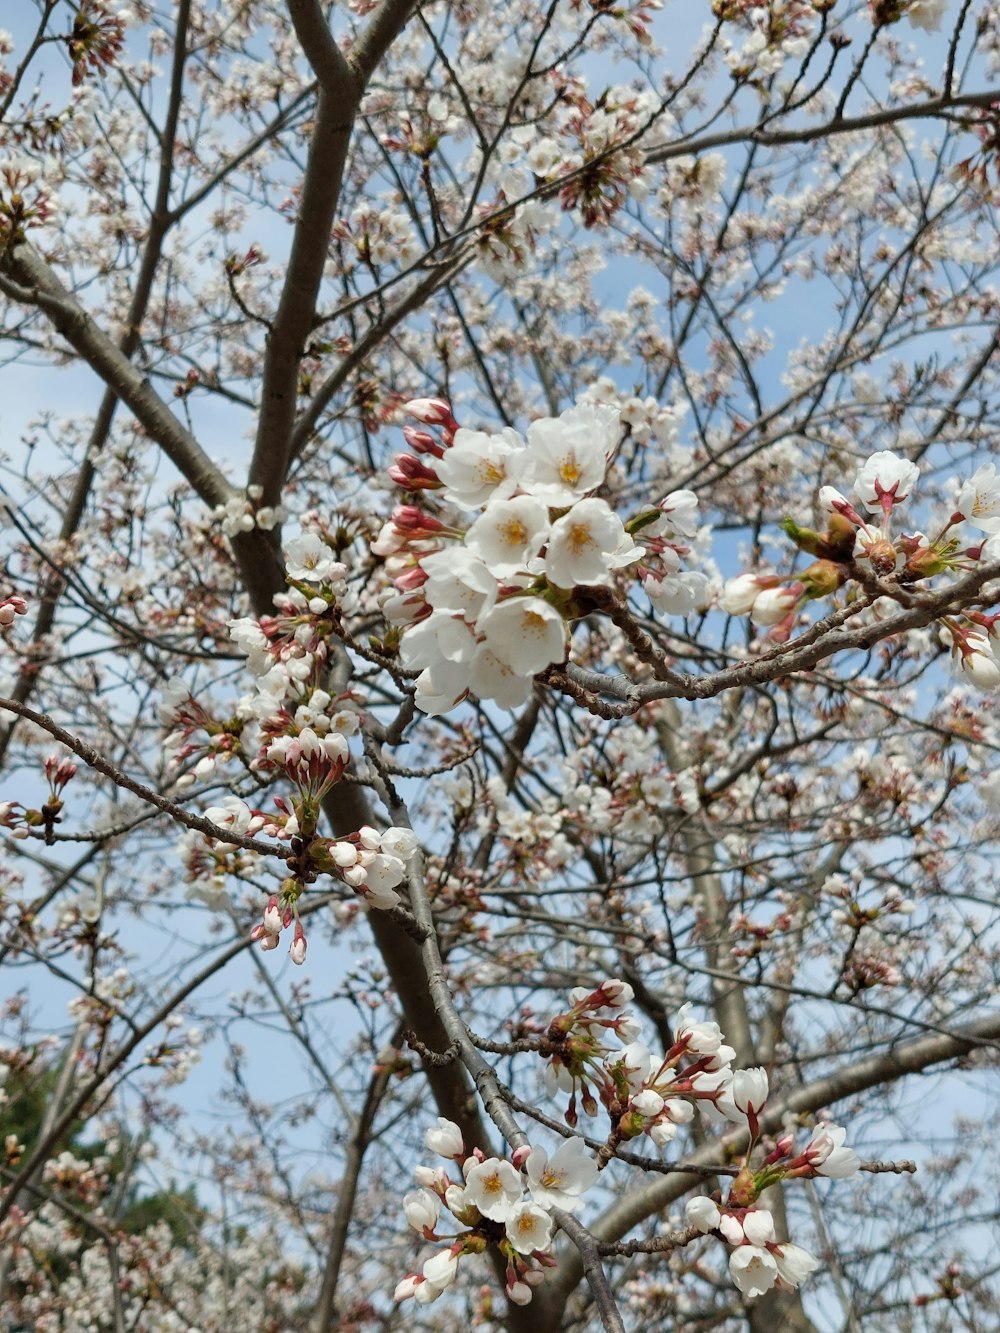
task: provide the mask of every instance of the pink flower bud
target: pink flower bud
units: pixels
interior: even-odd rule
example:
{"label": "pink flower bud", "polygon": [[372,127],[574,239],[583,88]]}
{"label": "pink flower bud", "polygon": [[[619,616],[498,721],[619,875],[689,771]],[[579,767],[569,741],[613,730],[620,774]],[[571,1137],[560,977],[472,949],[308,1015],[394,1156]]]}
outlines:
{"label": "pink flower bud", "polygon": [[405,414],[427,425],[433,425],[444,426],[450,429],[457,429],[458,424],[453,417],[449,403],[442,398],[418,398],[409,401],[403,405],[402,409]]}
{"label": "pink flower bud", "polygon": [[784,588],[780,587],[765,589],[755,599],[750,615],[751,622],[760,626],[778,625],[792,613],[802,594],[802,585],[796,583]]}
{"label": "pink flower bud", "polygon": [[776,575],[756,575],[747,573],[735,577],[727,582],[720,600],[720,608],[731,615],[742,615],[750,612],[762,591],[766,589],[776,587],[780,581]]}
{"label": "pink flower bud", "polygon": [[415,491],[441,488],[442,484],[434,472],[413,455],[397,454],[393,464],[387,470],[389,478],[404,489]]}
{"label": "pink flower bud", "polygon": [[394,578],[394,583],[399,592],[411,592],[424,585],[428,579],[427,573],[418,565],[414,565]]}
{"label": "pink flower bud", "polygon": [[419,539],[436,534],[445,530],[445,525],[439,520],[416,505],[406,504],[397,506],[393,511],[392,520],[395,527],[406,534],[411,539]]}
{"label": "pink flower bud", "polygon": [[306,940],[300,924],[297,924],[295,935],[290,950],[290,955],[293,963],[300,965],[304,963],[306,952]]}
{"label": "pink flower bud", "polygon": [[272,935],[278,935],[282,928],[282,918],[277,898],[273,895],[269,900],[263,915],[262,925],[265,932]]}
{"label": "pink flower bud", "polygon": [[507,1288],[507,1295],[511,1302],[517,1305],[524,1306],[530,1303],[532,1298],[532,1292],[530,1286],[521,1281],[516,1281]]}
{"label": "pink flower bud", "polygon": [[445,450],[428,431],[419,430],[415,427],[408,425],[403,427],[403,433],[407,443],[417,454],[430,454],[438,458],[443,457]]}

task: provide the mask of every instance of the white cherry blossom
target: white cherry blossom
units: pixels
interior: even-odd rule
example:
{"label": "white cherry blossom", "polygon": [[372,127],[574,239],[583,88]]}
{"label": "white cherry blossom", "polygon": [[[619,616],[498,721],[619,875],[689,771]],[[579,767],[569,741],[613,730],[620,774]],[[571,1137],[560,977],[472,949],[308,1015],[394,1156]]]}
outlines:
{"label": "white cherry blossom", "polygon": [[491,700],[506,709],[517,708],[524,704],[531,695],[533,687],[533,676],[516,670],[507,662],[503,660],[485,643],[478,648],[472,661],[464,670],[464,676],[468,689],[480,699]]}
{"label": "white cherry blossom", "polygon": [[470,667],[464,662],[440,660],[420,673],[415,682],[415,704],[422,712],[430,716],[438,716],[447,712],[463,698],[470,687]]}
{"label": "white cherry blossom", "polygon": [[710,596],[710,580],[703,572],[696,570],[683,570],[663,578],[651,577],[644,580],[643,587],[653,606],[660,614],[687,615],[704,608],[708,603]]}
{"label": "white cherry blossom", "polygon": [[912,27],[929,32],[935,32],[939,30],[944,16],[948,7],[948,0],[911,0],[906,9],[906,18]]}
{"label": "white cherry blossom", "polygon": [[745,1214],[742,1220],[743,1231],[747,1241],[752,1245],[764,1246],[775,1240],[774,1222],[772,1214],[767,1209],[752,1209]]}
{"label": "white cherry blossom", "polygon": [[715,1054],[723,1043],[723,1034],[717,1022],[709,1020],[693,1023],[688,1017],[694,1006],[689,1002],[684,1004],[678,1012],[674,1021],[674,1033],[676,1042],[685,1042],[690,1050],[699,1054]]}
{"label": "white cherry blossom", "polygon": [[817,1125],[803,1154],[808,1156],[819,1174],[836,1179],[849,1177],[857,1173],[860,1167],[860,1160],[853,1150],[845,1146],[846,1129],[835,1124]]}
{"label": "white cherry blossom", "polygon": [[421,558],[420,565],[429,578],[423,587],[424,597],[434,609],[464,616],[468,621],[473,621],[496,602],[497,581],[483,560],[467,547],[454,545]]}
{"label": "white cherry blossom", "polygon": [[509,475],[512,461],[525,450],[524,441],[516,431],[507,427],[496,434],[462,428],[456,432],[453,444],[434,465],[438,476],[445,485],[445,497],[464,508],[473,508],[494,500],[504,499],[513,494],[517,482]]}
{"label": "white cherry blossom", "polygon": [[696,1227],[705,1234],[719,1227],[721,1217],[720,1210],[714,1202],[706,1196],[697,1196],[688,1200],[685,1206],[685,1211],[689,1224]]}
{"label": "white cherry blossom", "polygon": [[796,1288],[812,1273],[820,1267],[819,1261],[806,1250],[796,1245],[787,1242],[771,1247],[770,1252],[776,1263],[779,1277],[788,1287]]}
{"label": "white cherry blossom", "polygon": [[471,629],[463,619],[446,611],[436,611],[405,631],[400,642],[400,655],[403,663],[408,669],[434,668],[443,662],[469,662],[476,651],[477,643]]}
{"label": "white cherry blossom", "polygon": [[451,1159],[460,1156],[465,1149],[461,1130],[457,1124],[443,1117],[438,1117],[435,1125],[427,1128],[424,1138],[427,1149],[443,1157]]}
{"label": "white cherry blossom", "polygon": [[379,847],[382,852],[403,861],[420,845],[413,830],[409,828],[389,827],[379,835]]}
{"label": "white cherry blossom", "polygon": [[867,509],[874,512],[883,512],[902,502],[911,495],[919,478],[919,469],[916,464],[889,451],[879,451],[871,456],[857,472],[853,489]]}
{"label": "white cherry blossom", "polygon": [[748,1123],[752,1133],[756,1131],[757,1119],[767,1100],[769,1091],[768,1075],[763,1067],[735,1070],[728,1090],[719,1100],[718,1107],[727,1118],[737,1124]]}
{"label": "white cherry blossom", "polygon": [[974,526],[987,533],[994,534],[1000,532],[1000,480],[994,463],[985,463],[961,486],[954,510]]}
{"label": "white cherry blossom", "polygon": [[465,1194],[466,1202],[476,1207],[483,1216],[495,1221],[504,1223],[513,1216],[515,1207],[521,1202],[523,1190],[521,1175],[509,1161],[492,1157],[469,1167],[466,1176]]}
{"label": "white cherry blossom", "polygon": [[984,692],[991,692],[1000,688],[1000,661],[996,657],[991,639],[985,634],[970,630],[958,635],[953,633],[951,637],[953,644],[951,658],[952,674],[958,679],[967,683]]}
{"label": "white cherry blossom", "polygon": [[534,1147],[526,1159],[525,1168],[529,1189],[533,1199],[543,1208],[556,1207],[575,1212],[582,1204],[582,1194],[596,1182],[598,1175],[597,1164],[580,1137],[572,1137],[565,1140],[550,1158],[543,1147]]}
{"label": "white cherry blossom", "polygon": [[755,598],[750,613],[750,619],[753,624],[766,627],[780,624],[795,608],[802,594],[794,588],[781,587],[763,589]]}
{"label": "white cherry blossom", "polygon": [[416,1191],[407,1193],[404,1197],[404,1211],[407,1222],[411,1228],[419,1233],[432,1232],[435,1228],[440,1214],[441,1202],[437,1195],[424,1187]]}
{"label": "white cherry blossom", "polygon": [[519,674],[532,676],[564,658],[566,647],[566,625],[560,613],[541,598],[516,596],[507,599],[492,608],[478,621],[477,628],[483,637],[487,648],[502,662]]}
{"label": "white cherry blossom", "polygon": [[550,1248],[552,1237],[552,1219],[548,1213],[535,1202],[523,1201],[516,1204],[504,1220],[506,1235],[518,1253],[529,1254],[535,1251],[545,1251]]}
{"label": "white cherry blossom", "polygon": [[466,534],[466,544],[485,564],[494,577],[502,579],[521,573],[548,538],[550,525],[547,505],[527,494],[489,504]]}
{"label": "white cherry blossom", "polygon": [[632,1097],[629,1104],[631,1110],[638,1112],[642,1116],[653,1120],[664,1108],[664,1098],[652,1089],[646,1087]]}
{"label": "white cherry blossom", "polygon": [[287,542],[284,549],[287,574],[290,579],[313,583],[319,583],[342,579],[346,573],[346,567],[336,559],[334,553],[318,534],[306,533]]}
{"label": "white cherry blossom", "polygon": [[729,1269],[734,1282],[742,1293],[751,1298],[763,1295],[773,1287],[778,1277],[778,1267],[775,1258],[767,1249],[745,1243],[733,1249],[729,1258]]}
{"label": "white cherry blossom", "polygon": [[602,484],[609,460],[617,446],[620,432],[617,412],[610,407],[579,404],[555,418],[542,418],[532,423],[527,432],[527,450],[514,459],[515,475],[522,490],[545,501],[547,505],[558,508],[569,506]]}
{"label": "white cherry blossom", "polygon": [[562,517],[553,524],[544,565],[545,573],[549,580],[558,587],[569,589],[577,585],[602,585],[610,583],[613,571],[641,558],[642,551],[625,531],[621,520],[603,499],[589,498],[578,502]]}
{"label": "white cherry blossom", "polygon": [[726,583],[719,601],[721,609],[731,615],[743,615],[750,612],[763,589],[768,585],[758,576],[748,573],[734,577]]}
{"label": "white cherry blossom", "polygon": [[722,1212],[719,1219],[718,1228],[726,1241],[733,1246],[739,1246],[744,1244],[746,1239],[740,1220],[731,1213],[727,1212]]}
{"label": "white cherry blossom", "polygon": [[442,1290],[452,1283],[456,1279],[459,1256],[450,1249],[438,1251],[423,1264],[423,1275],[427,1282]]}
{"label": "white cherry blossom", "polygon": [[671,535],[683,538],[694,538],[698,530],[698,496],[687,488],[669,492],[658,504],[662,517],[642,531],[658,536]]}

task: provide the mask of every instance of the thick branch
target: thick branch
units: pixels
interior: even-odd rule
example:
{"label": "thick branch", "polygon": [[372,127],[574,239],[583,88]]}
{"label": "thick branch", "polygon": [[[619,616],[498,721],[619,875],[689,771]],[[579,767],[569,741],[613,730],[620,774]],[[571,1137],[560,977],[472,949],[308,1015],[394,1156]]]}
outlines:
{"label": "thick branch", "polygon": [[347,60],[334,42],[317,0],[289,0],[289,12],[299,40],[319,82],[320,90],[284,286],[268,340],[262,379],[261,405],[249,482],[263,487],[263,503],[270,506],[279,502],[292,452],[299,370],[314,323],[319,292],[327,259],[332,226],[341,191],[354,122],[368,79],[411,12],[410,0],[384,0]]}

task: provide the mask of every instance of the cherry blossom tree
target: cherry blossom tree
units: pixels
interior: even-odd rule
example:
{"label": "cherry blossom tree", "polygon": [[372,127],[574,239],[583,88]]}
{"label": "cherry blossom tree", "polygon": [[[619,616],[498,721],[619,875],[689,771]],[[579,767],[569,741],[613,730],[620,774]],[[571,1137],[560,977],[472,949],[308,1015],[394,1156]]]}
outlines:
{"label": "cherry blossom tree", "polygon": [[0,1311],[9,1328],[185,1330],[923,1330],[992,1327],[1000,1311],[995,1256],[997,933],[1000,558],[998,213],[1000,6],[993,0],[550,0],[550,4],[289,0],[33,0],[0,35],[0,260],[4,374],[0,948],[2,973]]}

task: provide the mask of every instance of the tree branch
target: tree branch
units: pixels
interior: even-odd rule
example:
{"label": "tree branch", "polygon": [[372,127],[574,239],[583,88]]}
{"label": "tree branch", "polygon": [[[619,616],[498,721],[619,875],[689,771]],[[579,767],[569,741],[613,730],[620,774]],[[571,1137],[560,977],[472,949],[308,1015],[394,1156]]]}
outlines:
{"label": "tree branch", "polygon": [[56,330],[125,404],[207,505],[213,507],[225,503],[235,492],[189,431],[183,426],[125,354],[62,285],[51,268],[28,243],[17,245],[5,260],[6,276],[0,276],[0,289],[13,300],[39,308],[48,315]]}

